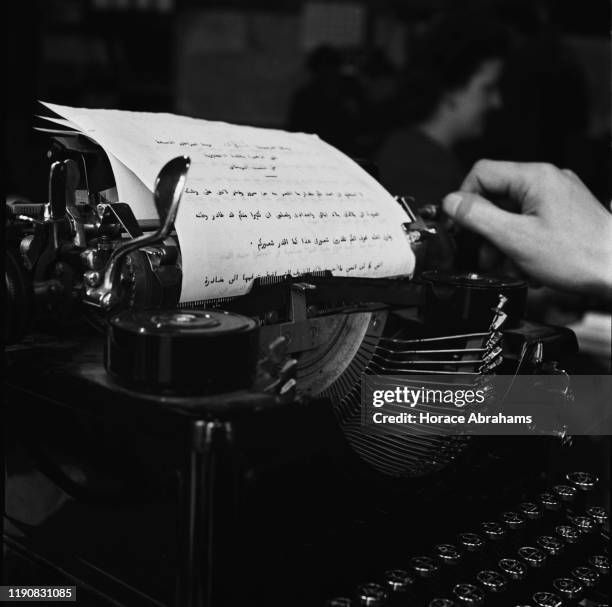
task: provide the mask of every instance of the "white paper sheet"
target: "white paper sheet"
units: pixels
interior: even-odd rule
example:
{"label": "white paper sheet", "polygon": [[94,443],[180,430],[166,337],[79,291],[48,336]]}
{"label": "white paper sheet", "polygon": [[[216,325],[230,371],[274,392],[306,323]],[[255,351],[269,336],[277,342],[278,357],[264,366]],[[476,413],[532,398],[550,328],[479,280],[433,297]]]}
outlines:
{"label": "white paper sheet", "polygon": [[138,219],[151,218],[154,207],[150,193],[147,200],[129,200],[121,194],[132,186],[132,195],[140,198],[139,188],[124,183],[139,179],[150,192],[161,166],[177,155],[189,156],[192,162],[176,225],[181,250],[183,270],[182,302],[241,295],[249,290],[255,278],[330,269],[337,276],[385,277],[412,274],[415,259],[400,224],[408,220],[403,210],[379,184],[351,160],[313,135],[233,125],[166,114],[81,109],[45,104],[102,146],[109,156],[125,166],[115,174],[121,199],[130,202]]}

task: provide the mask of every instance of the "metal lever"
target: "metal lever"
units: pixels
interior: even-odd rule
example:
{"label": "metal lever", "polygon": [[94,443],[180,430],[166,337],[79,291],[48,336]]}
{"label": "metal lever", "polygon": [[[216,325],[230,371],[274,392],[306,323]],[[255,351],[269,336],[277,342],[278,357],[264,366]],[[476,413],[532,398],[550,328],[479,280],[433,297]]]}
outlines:
{"label": "metal lever", "polygon": [[161,242],[171,234],[185,185],[190,163],[189,157],[181,156],[169,161],[161,170],[156,179],[153,197],[160,220],[160,228],[153,233],[130,240],[116,247],[111,254],[106,266],[101,285],[97,287],[88,289],[87,296],[88,302],[109,311],[119,301],[118,282],[119,268],[121,259],[135,249]]}

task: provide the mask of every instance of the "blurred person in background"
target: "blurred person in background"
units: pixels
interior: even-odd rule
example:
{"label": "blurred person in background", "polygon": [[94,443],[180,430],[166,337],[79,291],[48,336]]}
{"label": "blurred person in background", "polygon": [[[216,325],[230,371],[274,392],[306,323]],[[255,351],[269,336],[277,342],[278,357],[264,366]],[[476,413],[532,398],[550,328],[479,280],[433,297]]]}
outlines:
{"label": "blurred person in background", "polygon": [[498,86],[507,50],[507,37],[501,25],[472,15],[448,13],[432,24],[416,43],[406,68],[397,101],[396,122],[401,127],[390,134],[379,149],[376,157],[382,183],[391,193],[412,195],[418,205],[439,203],[445,195],[460,185],[466,172],[456,156],[455,149],[460,142],[482,136],[488,113],[500,107],[502,102]]}
{"label": "blurred person in background", "polygon": [[[439,205],[444,196],[459,187],[466,173],[456,154],[456,146],[461,142],[480,137],[483,133],[487,116],[503,104],[498,87],[508,47],[506,32],[501,25],[484,17],[463,13],[447,13],[432,24],[417,41],[409,59],[397,99],[396,122],[401,126],[387,137],[377,153],[376,162],[379,168],[381,183],[392,193],[413,196],[417,208],[427,204]],[[428,249],[426,266],[450,271],[455,264],[452,242],[445,231],[439,228]]]}

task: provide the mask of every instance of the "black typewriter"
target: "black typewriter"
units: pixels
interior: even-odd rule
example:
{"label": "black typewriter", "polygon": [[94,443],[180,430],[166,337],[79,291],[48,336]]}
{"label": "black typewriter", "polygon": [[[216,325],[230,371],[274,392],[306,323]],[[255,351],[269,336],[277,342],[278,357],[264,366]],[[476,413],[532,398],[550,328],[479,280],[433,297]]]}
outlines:
{"label": "black typewriter", "polygon": [[160,222],[138,224],[127,204],[107,202],[97,194],[112,186],[101,150],[79,137],[56,139],[51,153],[49,201],[42,205],[12,204],[7,210],[6,280],[10,313],[7,317],[7,420],[9,427],[7,494],[18,496],[5,507],[6,584],[72,584],[90,605],[209,607],[228,605],[302,606],[605,605],[608,575],[609,503],[608,438],[569,437],[562,429],[539,436],[474,437],[432,433],[425,427],[397,433],[365,430],[360,417],[360,389],[363,376],[445,372],[470,381],[493,375],[567,375],[577,348],[569,330],[524,321],[525,283],[470,273],[450,274],[422,267],[423,254],[436,228],[428,213],[417,214],[405,199],[405,231],[418,260],[415,277],[402,279],[343,279],[323,273],[258,281],[247,296],[177,308],[181,253],[171,231],[189,162],[179,158],[161,172],[155,193]]}

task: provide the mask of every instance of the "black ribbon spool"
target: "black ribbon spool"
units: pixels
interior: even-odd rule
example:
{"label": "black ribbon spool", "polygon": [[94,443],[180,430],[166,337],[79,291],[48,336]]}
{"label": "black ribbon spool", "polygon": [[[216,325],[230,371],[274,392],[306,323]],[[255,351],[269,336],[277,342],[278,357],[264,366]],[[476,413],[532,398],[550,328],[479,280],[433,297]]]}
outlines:
{"label": "black ribbon spool", "polygon": [[518,324],[524,315],[527,287],[524,281],[508,278],[489,277],[478,273],[449,273],[437,271],[425,271],[420,276],[426,288],[425,305],[423,311],[423,317],[425,321],[442,330],[487,331],[494,315],[492,310],[498,306],[500,294],[508,299],[501,311],[508,315],[503,328],[509,328]]}
{"label": "black ribbon spool", "polygon": [[138,311],[126,310],[112,316],[109,321],[105,346],[105,368],[119,382],[133,389],[161,394],[182,395],[207,395],[251,387],[255,374],[258,355],[258,325],[252,318],[219,310],[156,310]]}

